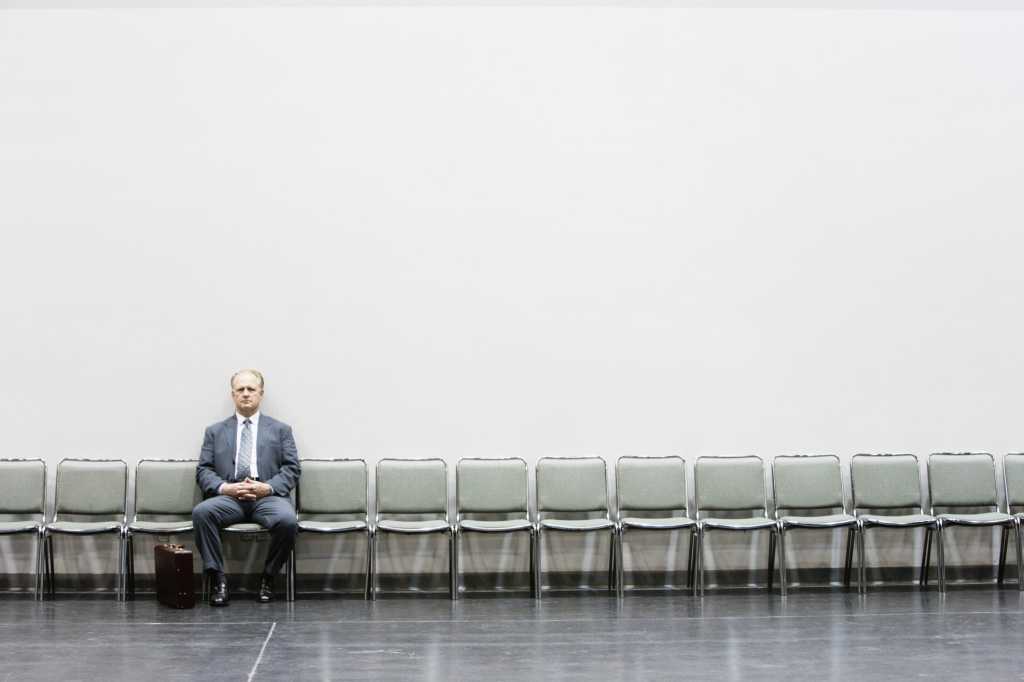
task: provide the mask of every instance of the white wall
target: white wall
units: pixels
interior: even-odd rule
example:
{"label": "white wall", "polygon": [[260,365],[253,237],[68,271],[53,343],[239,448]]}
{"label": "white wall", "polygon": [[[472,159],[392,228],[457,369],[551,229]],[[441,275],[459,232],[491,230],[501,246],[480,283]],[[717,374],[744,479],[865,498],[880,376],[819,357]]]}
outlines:
{"label": "white wall", "polygon": [[1019,423],[1022,213],[1019,191],[1024,169],[1024,12],[548,7],[172,9],[0,11],[0,299],[4,456],[125,458],[196,456],[204,426],[231,413],[226,378],[239,366],[259,366],[268,377],[266,412],[291,423],[305,457],[488,456],[666,454],[915,452],[1024,450]]}

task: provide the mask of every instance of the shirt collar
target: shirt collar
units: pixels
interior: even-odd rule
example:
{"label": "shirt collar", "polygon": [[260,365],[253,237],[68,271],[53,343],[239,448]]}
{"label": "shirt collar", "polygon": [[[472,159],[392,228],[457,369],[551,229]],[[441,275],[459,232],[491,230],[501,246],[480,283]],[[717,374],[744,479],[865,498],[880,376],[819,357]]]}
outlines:
{"label": "shirt collar", "polygon": [[[259,422],[260,412],[258,411],[248,418],[254,427],[257,427]],[[240,425],[244,422],[246,418],[240,414],[236,412],[236,420],[238,425]]]}

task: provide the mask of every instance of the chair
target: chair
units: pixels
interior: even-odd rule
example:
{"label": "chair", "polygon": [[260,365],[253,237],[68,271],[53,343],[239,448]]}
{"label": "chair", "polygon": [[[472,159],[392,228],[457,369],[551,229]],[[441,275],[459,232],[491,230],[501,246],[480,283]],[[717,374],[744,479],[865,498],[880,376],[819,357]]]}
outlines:
{"label": "chair", "polygon": [[[845,568],[851,563],[853,550],[860,526],[857,517],[847,513],[842,487],[842,476],[839,458],[833,455],[796,455],[775,457],[772,462],[773,492],[775,503],[775,515],[779,525],[779,566],[780,592],[783,597],[787,594],[785,539],[785,530],[790,529],[829,529],[848,528]],[[800,511],[817,511],[841,509],[840,513],[821,515],[780,515],[781,510]],[[858,547],[860,566],[858,574],[858,591],[863,590],[864,560],[862,542]],[[844,585],[850,586],[850,573],[847,569],[844,573]]]}
{"label": "chair", "polygon": [[[946,528],[956,526],[983,527],[1002,527],[1006,531],[1017,528],[1014,516],[1000,512],[998,506],[994,458],[989,453],[935,453],[928,457],[928,475],[932,514],[936,516],[939,522],[937,537],[940,572],[940,592],[945,590],[945,571],[943,533]],[[936,508],[987,508],[991,511],[958,513],[952,511],[936,514]],[[1018,543],[1017,550],[1018,575],[1022,567],[1021,547]],[[999,580],[999,570],[997,566],[997,583]]]}
{"label": "chair", "polygon": [[693,571],[698,525],[688,514],[685,467],[685,461],[679,456],[655,457],[643,457],[623,456],[616,462],[616,491],[618,515],[618,546],[616,583],[619,597],[624,596],[624,551],[625,531],[630,528],[651,531],[672,531],[686,529],[691,531],[687,574],[690,590],[695,586]]}
{"label": "chair", "polygon": [[456,511],[453,573],[454,577],[453,598],[457,599],[460,587],[459,571],[462,534],[468,532],[494,534],[528,531],[530,546],[530,587],[532,592],[535,586],[536,529],[530,517],[528,503],[528,466],[522,458],[463,458],[457,463],[456,476]]}
{"label": "chair", "polygon": [[[366,462],[361,459],[302,459],[303,476],[296,490],[298,525],[298,533],[330,534],[365,533],[367,553],[364,598],[370,598],[370,587],[372,540],[368,515],[368,479]],[[293,583],[296,572],[294,549],[289,561]]]}
{"label": "chair", "polygon": [[616,525],[611,519],[605,460],[599,457],[568,458],[544,457],[537,461],[536,469],[537,529],[537,550],[535,554],[535,597],[540,600],[542,592],[542,532],[546,530],[576,533],[609,531],[610,537],[608,591],[615,590],[615,555]]}
{"label": "chair", "polygon": [[[118,541],[117,585],[115,589],[116,599],[121,600],[124,594],[125,566],[124,530],[126,522],[126,506],[128,471],[127,464],[122,460],[98,460],[66,458],[58,463],[54,516],[52,521],[46,524],[43,531],[46,548],[47,565],[46,570],[51,595],[55,597],[53,535],[81,536],[116,533]],[[64,520],[65,517],[86,518],[90,520]]]}
{"label": "chair", "polygon": [[[763,459],[757,456],[722,457],[716,456],[704,456],[695,460],[694,481],[696,509],[695,513],[698,526],[696,561],[697,594],[704,595],[704,546],[707,533],[712,530],[743,532],[769,530],[768,591],[772,589],[776,537],[778,526],[775,520],[768,518]],[[723,512],[730,513],[749,512],[755,510],[761,513],[743,517],[702,517],[703,512]]]}
{"label": "chair", "polygon": [[[1007,505],[1007,512],[1015,517],[1018,561],[1022,560],[1020,554],[1024,537],[1024,481],[1024,454],[1009,454],[1004,457],[1003,463],[1004,469],[1004,489]],[[1009,528],[1004,527],[1001,541],[999,582],[1002,582],[1005,569],[1006,556]],[[1018,588],[1024,591],[1024,576],[1018,571]]]}
{"label": "chair", "polygon": [[36,536],[36,559],[34,572],[35,580],[34,593],[37,600],[41,599],[44,591],[43,581],[44,547],[42,530],[45,524],[45,504],[46,465],[42,459],[0,459],[0,518],[0,535],[16,535],[32,533]]}
{"label": "chair", "polygon": [[449,596],[454,600],[454,528],[450,522],[448,512],[447,467],[445,461],[439,458],[423,459],[396,459],[386,458],[379,461],[376,468],[376,485],[377,505],[374,534],[371,553],[371,578],[370,599],[376,599],[377,536],[381,533],[395,533],[409,535],[417,535],[439,533],[447,534],[449,542]]}
{"label": "chair", "polygon": [[135,503],[130,522],[125,527],[126,562],[125,599],[132,599],[135,594],[134,550],[134,534],[163,536],[168,536],[193,533],[192,510],[203,498],[196,481],[197,460],[177,459],[143,459],[137,463],[135,475]]}
{"label": "chair", "polygon": [[[918,458],[911,454],[856,454],[851,461],[851,495],[854,515],[860,520],[861,530],[859,538],[861,557],[866,556],[863,545],[866,532],[868,528],[925,528],[925,535],[919,583],[921,588],[927,587],[927,570],[933,535],[938,527],[938,521],[934,516],[924,513]],[[915,510],[911,513],[901,515],[868,513],[865,509],[876,510]],[[868,589],[863,561],[859,580],[863,590]],[[848,552],[846,570],[849,575],[851,557]],[[939,565],[940,584],[945,567]]]}

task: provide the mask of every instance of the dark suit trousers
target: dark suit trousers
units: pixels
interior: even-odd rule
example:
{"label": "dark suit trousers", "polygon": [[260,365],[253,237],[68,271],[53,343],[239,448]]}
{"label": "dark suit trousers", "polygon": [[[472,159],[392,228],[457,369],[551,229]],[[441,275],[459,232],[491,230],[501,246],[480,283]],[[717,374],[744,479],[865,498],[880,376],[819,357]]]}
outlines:
{"label": "dark suit trousers", "polygon": [[220,495],[206,499],[197,505],[192,512],[196,545],[203,560],[204,570],[225,571],[219,529],[232,524],[246,522],[256,523],[269,531],[271,540],[264,571],[268,575],[276,575],[289,556],[294,545],[297,532],[296,514],[289,498],[272,495],[253,501],[240,501],[225,495]]}

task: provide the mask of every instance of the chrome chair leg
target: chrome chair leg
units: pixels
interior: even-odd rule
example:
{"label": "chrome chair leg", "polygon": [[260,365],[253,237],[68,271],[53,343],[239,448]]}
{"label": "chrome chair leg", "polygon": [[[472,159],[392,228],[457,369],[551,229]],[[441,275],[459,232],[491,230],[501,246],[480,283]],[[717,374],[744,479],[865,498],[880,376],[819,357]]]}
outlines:
{"label": "chrome chair leg", "polygon": [[1016,543],[1017,572],[1017,582],[1019,591],[1024,591],[1024,547],[1021,546],[1024,541],[1024,532],[1022,528],[1021,518],[1015,519]]}
{"label": "chrome chair leg", "polygon": [[377,567],[377,545],[378,541],[377,532],[375,531],[372,537],[371,548],[371,557],[370,562],[371,566],[370,579],[369,597],[371,601],[375,601],[377,594],[377,579],[376,575]]}
{"label": "chrome chair leg", "polygon": [[703,552],[704,554],[704,542],[707,531],[703,529],[698,530],[696,555],[697,573],[696,571],[697,591],[697,596],[704,597],[705,580],[704,571],[705,570]]}
{"label": "chrome chair leg", "polygon": [[370,589],[371,585],[370,581],[370,577],[372,573],[372,532],[368,526],[366,534],[366,551],[367,555],[366,562],[366,573],[364,583],[364,600],[370,600]]}
{"label": "chrome chair leg", "polygon": [[625,528],[619,527],[617,535],[616,578],[616,587],[617,597],[621,599],[624,595],[624,547],[623,549]]}
{"label": "chrome chair leg", "polygon": [[696,595],[696,581],[695,577],[696,559],[697,533],[696,525],[691,530],[689,541],[687,572],[687,585],[691,592],[692,597]]}
{"label": "chrome chair leg", "polygon": [[767,587],[769,592],[773,590],[774,582],[775,565],[776,543],[776,534],[773,530],[769,530],[769,543],[768,566]]}
{"label": "chrome chair leg", "polygon": [[37,529],[36,536],[36,550],[35,581],[35,600],[40,602],[43,598],[43,592],[45,587],[44,568],[45,563],[44,558],[45,551],[44,546],[42,525]]}
{"label": "chrome chair leg", "polygon": [[844,587],[849,587],[851,582],[851,570],[855,538],[855,532],[853,527],[849,527],[847,535],[846,552],[846,558],[844,566],[844,572],[843,581]]}
{"label": "chrome chair leg", "polygon": [[532,525],[529,529],[530,536],[529,575],[531,596],[536,597],[536,561],[537,543],[536,530]]}
{"label": "chrome chair leg", "polygon": [[858,545],[859,563],[858,592],[862,594],[867,594],[866,569],[865,534],[865,529],[862,525],[857,534]]}
{"label": "chrome chair leg", "polygon": [[286,576],[286,601],[291,602],[295,602],[295,581],[297,564],[295,548],[293,547],[289,554],[287,561]]}
{"label": "chrome chair leg", "polygon": [[609,559],[608,564],[608,591],[613,594],[616,590],[616,574],[617,570],[616,551],[616,543],[617,535],[615,527],[613,526],[610,533]]}
{"label": "chrome chair leg", "polygon": [[450,599],[454,601],[458,599],[459,581],[459,550],[460,552],[459,532],[453,528],[450,532],[450,567],[449,584],[450,592]]}
{"label": "chrome chair leg", "polygon": [[536,579],[535,595],[535,599],[541,600],[542,596],[542,590],[543,566],[542,561],[543,547],[541,526],[537,525],[537,544],[535,556],[536,565],[535,570]]}
{"label": "chrome chair leg", "polygon": [[779,570],[780,594],[784,598],[787,594],[786,570],[785,535],[784,527],[780,524],[778,528],[779,537],[778,542]]}
{"label": "chrome chair leg", "polygon": [[935,529],[929,526],[925,528],[924,542],[919,581],[919,584],[922,590],[927,587],[929,579],[929,570],[930,558],[933,535]]}
{"label": "chrome chair leg", "polygon": [[1000,549],[996,581],[998,585],[1002,585],[1004,581],[1006,558],[1010,527],[1004,525],[1001,529],[1000,540]]}
{"label": "chrome chair leg", "polygon": [[939,591],[944,594],[946,590],[946,583],[943,534],[943,524],[940,520],[937,525],[936,535],[937,555]]}

